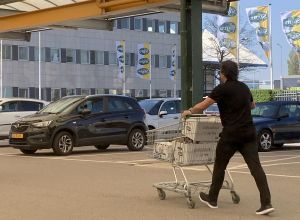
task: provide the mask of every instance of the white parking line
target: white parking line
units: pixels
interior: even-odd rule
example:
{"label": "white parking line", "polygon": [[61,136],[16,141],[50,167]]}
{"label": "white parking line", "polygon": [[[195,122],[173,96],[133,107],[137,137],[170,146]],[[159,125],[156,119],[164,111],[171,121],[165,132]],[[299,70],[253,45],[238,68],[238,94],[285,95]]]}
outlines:
{"label": "white parking line", "polygon": [[[269,174],[266,173],[267,176],[281,177],[292,178],[297,178],[298,179],[299,178],[300,180],[300,176],[294,176],[286,175],[272,174],[269,173]],[[251,176],[251,173],[250,172],[236,171],[230,171],[230,173],[234,173],[245,174],[250,174]]]}

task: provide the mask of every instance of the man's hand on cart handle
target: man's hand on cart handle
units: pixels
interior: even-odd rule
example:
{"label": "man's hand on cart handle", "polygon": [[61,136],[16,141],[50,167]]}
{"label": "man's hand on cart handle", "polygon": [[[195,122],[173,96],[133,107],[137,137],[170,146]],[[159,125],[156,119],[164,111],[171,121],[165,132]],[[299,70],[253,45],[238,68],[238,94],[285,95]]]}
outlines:
{"label": "man's hand on cart handle", "polygon": [[201,112],[207,108],[214,103],[215,103],[215,100],[214,100],[209,97],[208,97],[203,101],[198,103],[194,106],[188,109],[189,110],[184,110],[182,114],[182,118],[184,118],[184,119],[193,114],[196,114]]}

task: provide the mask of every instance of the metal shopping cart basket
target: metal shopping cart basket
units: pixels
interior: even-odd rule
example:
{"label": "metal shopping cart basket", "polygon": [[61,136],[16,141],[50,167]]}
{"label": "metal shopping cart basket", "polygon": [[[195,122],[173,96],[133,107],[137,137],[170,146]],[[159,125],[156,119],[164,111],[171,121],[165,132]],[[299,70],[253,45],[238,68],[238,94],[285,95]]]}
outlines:
{"label": "metal shopping cart basket", "polygon": [[[153,186],[157,189],[158,195],[162,201],[167,197],[165,191],[171,191],[182,194],[186,197],[187,204],[189,208],[194,208],[195,204],[192,198],[192,194],[203,188],[209,189],[212,180],[189,182],[183,169],[184,166],[202,165],[207,168],[207,169],[212,176],[212,170],[208,165],[213,164],[215,159],[215,152],[218,139],[222,128],[219,116],[193,115],[185,120],[181,120],[179,123],[147,131],[147,138],[148,144],[153,144],[153,156],[155,159],[165,161],[171,163],[175,181],[155,183]],[[233,203],[239,203],[240,198],[234,189],[233,180],[228,170],[225,171],[228,177],[224,182],[222,188],[230,190]],[[183,180],[179,182],[178,173],[181,173]]]}

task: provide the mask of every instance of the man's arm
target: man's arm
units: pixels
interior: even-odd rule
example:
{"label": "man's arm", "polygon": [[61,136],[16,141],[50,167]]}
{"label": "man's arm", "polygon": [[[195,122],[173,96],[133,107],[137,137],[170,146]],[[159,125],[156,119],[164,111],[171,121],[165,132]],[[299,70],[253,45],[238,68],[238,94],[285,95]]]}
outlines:
{"label": "man's arm", "polygon": [[215,101],[209,97],[208,96],[205,100],[197,104],[188,110],[186,110],[182,113],[182,117],[186,117],[187,115],[196,114],[201,112],[207,108],[214,103],[215,103]]}

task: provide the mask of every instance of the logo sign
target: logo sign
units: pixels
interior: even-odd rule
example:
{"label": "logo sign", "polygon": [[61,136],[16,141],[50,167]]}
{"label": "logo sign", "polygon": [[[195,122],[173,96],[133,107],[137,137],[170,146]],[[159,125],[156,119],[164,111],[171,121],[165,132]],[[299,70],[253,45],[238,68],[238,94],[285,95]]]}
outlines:
{"label": "logo sign", "polygon": [[224,47],[230,49],[235,48],[236,46],[236,42],[228,38],[225,38],[221,40],[220,43],[221,48]]}
{"label": "logo sign", "polygon": [[139,51],[139,52],[141,55],[145,55],[149,54],[149,49],[145,48],[141,48]]}
{"label": "logo sign", "polygon": [[149,74],[149,69],[145,68],[142,68],[137,70],[138,74],[143,75]]}
{"label": "logo sign", "polygon": [[259,37],[263,37],[267,35],[268,35],[268,29],[267,28],[259,27],[256,32]]}
{"label": "logo sign", "polygon": [[231,17],[238,15],[237,14],[237,9],[231,6],[230,6],[228,10],[228,16]]}
{"label": "logo sign", "polygon": [[226,22],[222,24],[219,28],[220,31],[224,33],[234,33],[236,30],[236,25],[232,22]]}
{"label": "logo sign", "polygon": [[117,45],[117,50],[119,53],[123,53],[124,50],[123,45]]}
{"label": "logo sign", "polygon": [[293,41],[299,40],[300,38],[300,32],[297,32],[294,31],[290,32],[286,34],[287,38],[292,40]]}
{"label": "logo sign", "polygon": [[300,17],[288,17],[288,18],[283,20],[283,25],[286,27],[293,27],[297,25],[300,25]]}
{"label": "logo sign", "polygon": [[143,58],[138,61],[140,65],[146,65],[150,63],[149,59],[147,58]]}
{"label": "logo sign", "polygon": [[258,23],[267,19],[268,19],[268,15],[266,13],[259,11],[255,11],[255,12],[249,15],[249,19],[250,23]]}
{"label": "logo sign", "polygon": [[124,56],[122,55],[118,57],[118,61],[122,63],[124,63]]}

